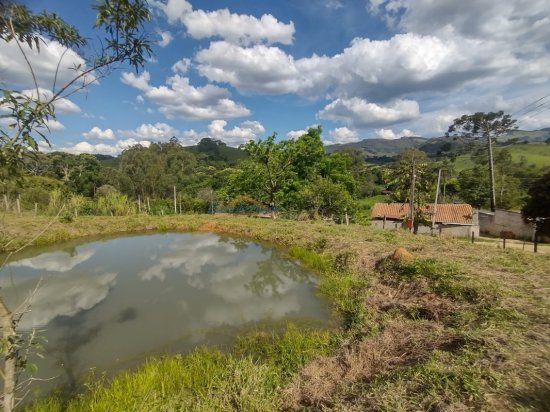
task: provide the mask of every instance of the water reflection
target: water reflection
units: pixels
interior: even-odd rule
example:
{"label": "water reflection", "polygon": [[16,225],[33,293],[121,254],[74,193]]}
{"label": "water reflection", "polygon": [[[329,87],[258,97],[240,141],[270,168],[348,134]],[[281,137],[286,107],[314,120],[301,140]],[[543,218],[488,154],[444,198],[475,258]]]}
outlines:
{"label": "water reflection", "polygon": [[95,251],[92,249],[79,253],[73,248],[68,253],[64,252],[59,252],[44,254],[33,258],[29,258],[10,263],[12,267],[25,267],[40,270],[58,272],[64,272],[72,270],[78,265],[88,260],[94,255]]}
{"label": "water reflection", "polygon": [[5,282],[2,292],[8,296],[16,289],[19,296],[27,296],[44,270],[48,273],[32,304],[32,310],[23,320],[24,327],[46,327],[47,355],[44,361],[39,361],[40,377],[61,376],[57,383],[74,387],[79,379],[89,368],[114,369],[131,365],[149,354],[190,350],[194,345],[227,342],[227,332],[233,333],[244,325],[267,320],[298,319],[328,319],[327,306],[315,296],[312,277],[292,262],[284,259],[274,250],[251,242],[208,234],[165,234],[120,238],[77,246],[72,254],[61,252],[46,253],[11,263],[14,283]]}

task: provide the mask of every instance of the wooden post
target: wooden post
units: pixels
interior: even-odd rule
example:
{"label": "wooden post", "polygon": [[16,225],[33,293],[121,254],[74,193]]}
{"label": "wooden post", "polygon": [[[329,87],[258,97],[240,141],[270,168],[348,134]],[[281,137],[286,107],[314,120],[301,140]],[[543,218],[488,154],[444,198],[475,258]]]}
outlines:
{"label": "wooden post", "polygon": [[506,247],[506,238],[503,238],[503,249],[507,248]]}
{"label": "wooden post", "polygon": [[384,230],[386,223],[386,215],[384,215],[383,218],[383,227],[382,227]]}
{"label": "wooden post", "polygon": [[37,216],[38,210],[38,203],[35,203],[34,206],[34,215]]}
{"label": "wooden post", "polygon": [[75,217],[78,217],[78,210],[76,207],[74,210]]}
{"label": "wooden post", "polygon": [[350,225],[349,224],[349,219],[347,211],[347,208],[344,209],[345,213],[345,218],[346,226]]}
{"label": "wooden post", "polygon": [[177,200],[176,191],[176,187],[174,184],[173,189],[173,194],[174,210],[174,214],[177,214]]}
{"label": "wooden post", "polygon": [[141,201],[139,193],[138,195],[138,209],[140,215],[141,213]]}
{"label": "wooden post", "polygon": [[471,241],[473,245],[474,243],[474,237],[475,235],[473,231],[471,233]]}
{"label": "wooden post", "polygon": [[148,213],[151,214],[150,200],[148,196],[147,198],[147,205]]}
{"label": "wooden post", "polygon": [[21,214],[20,197],[20,196],[19,194],[16,200],[16,204],[17,212],[19,214]]}
{"label": "wooden post", "polygon": [[440,183],[441,177],[441,169],[439,169],[438,174],[437,186],[436,191],[435,200],[433,209],[432,224],[432,233],[433,231],[434,226],[435,228],[436,217],[438,200]]}
{"label": "wooden post", "polygon": [[534,253],[537,253],[538,249],[538,226],[535,222],[534,242]]}
{"label": "wooden post", "polygon": [[211,213],[213,216],[214,212],[213,195],[213,191],[211,188],[210,197],[211,209]]}
{"label": "wooden post", "polygon": [[5,194],[3,195],[5,211],[7,212],[9,208],[9,204],[7,195]]}

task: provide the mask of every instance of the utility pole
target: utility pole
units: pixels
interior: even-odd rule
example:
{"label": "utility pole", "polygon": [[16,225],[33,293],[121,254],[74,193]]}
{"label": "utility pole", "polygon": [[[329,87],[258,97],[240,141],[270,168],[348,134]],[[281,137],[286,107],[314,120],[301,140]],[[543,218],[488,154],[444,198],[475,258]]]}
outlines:
{"label": "utility pole", "polygon": [[496,200],[495,189],[494,166],[493,159],[492,140],[491,133],[487,132],[488,150],[489,154],[490,170],[490,185],[491,194],[490,203],[491,211],[494,212],[496,211]]}
{"label": "utility pole", "polygon": [[438,199],[440,184],[441,178],[441,174],[442,170],[440,169],[439,168],[438,175],[437,185],[436,192],[434,206],[433,210],[432,223],[432,232],[435,225],[437,209]]}
{"label": "utility pole", "polygon": [[176,191],[176,187],[174,184],[173,189],[173,194],[174,210],[174,214],[177,214],[177,200]]}
{"label": "utility pole", "polygon": [[411,188],[410,192],[409,213],[409,220],[408,224],[409,226],[409,230],[412,231],[413,230],[414,222],[414,203],[415,189],[416,173],[416,169],[414,153],[413,152],[412,163],[412,171]]}

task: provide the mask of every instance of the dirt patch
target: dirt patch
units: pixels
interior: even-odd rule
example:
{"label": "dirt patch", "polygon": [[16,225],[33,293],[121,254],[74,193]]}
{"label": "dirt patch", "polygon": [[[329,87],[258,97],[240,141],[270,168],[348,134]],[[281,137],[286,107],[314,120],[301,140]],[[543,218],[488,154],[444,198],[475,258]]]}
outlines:
{"label": "dirt patch", "polygon": [[415,259],[413,255],[408,250],[403,247],[398,247],[393,253],[391,257],[395,260],[401,262],[411,262]]}
{"label": "dirt patch", "polygon": [[212,221],[206,221],[199,226],[198,230],[204,232],[214,232],[219,229],[219,225],[216,222]]}
{"label": "dirt patch", "polygon": [[369,286],[369,296],[366,302],[368,307],[384,312],[397,311],[401,313],[406,317],[413,319],[422,319],[436,321],[445,323],[446,318],[451,314],[461,310],[463,306],[455,300],[447,299],[427,291],[428,287],[427,282],[401,283],[395,287],[384,283],[377,279],[373,279]]}
{"label": "dirt patch", "polygon": [[308,364],[289,386],[285,389],[285,402],[283,406],[285,410],[300,410],[304,408],[312,408],[318,410],[333,406],[331,402],[332,396],[338,389],[353,382],[362,381],[368,381],[388,373],[398,368],[414,364],[421,360],[425,359],[436,349],[456,351],[466,343],[463,339],[455,334],[444,331],[442,327],[432,322],[419,322],[409,323],[401,321],[390,321],[378,336],[360,341],[341,348],[337,354],[333,356],[317,358]]}

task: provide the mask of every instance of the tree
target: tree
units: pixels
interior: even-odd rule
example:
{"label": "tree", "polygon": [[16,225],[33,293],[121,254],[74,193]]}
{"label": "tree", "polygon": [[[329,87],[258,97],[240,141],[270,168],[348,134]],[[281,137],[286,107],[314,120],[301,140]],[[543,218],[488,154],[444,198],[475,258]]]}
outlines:
{"label": "tree", "polygon": [[78,33],[77,29],[64,21],[55,14],[44,11],[38,14],[34,13],[21,4],[0,2],[0,39],[5,42],[14,41],[27,64],[27,68],[33,79],[33,93],[25,93],[2,86],[0,101],[5,113],[0,116],[9,121],[8,128],[0,127],[0,167],[8,170],[9,175],[14,176],[20,173],[23,159],[29,151],[38,151],[37,136],[50,144],[45,134],[48,130],[48,123],[55,118],[55,102],[87,87],[98,79],[107,75],[119,63],[128,63],[137,70],[143,66],[147,55],[152,54],[148,35],[142,33],[145,22],[151,18],[146,0],[101,0],[94,8],[97,12],[95,28],[105,33],[99,53],[86,57],[86,64],[74,67],[74,76],[64,84],[57,85],[57,77],[63,54],[60,59],[51,90],[45,90],[39,86],[35,70],[27,56],[27,52],[35,48],[40,51],[41,43],[46,44],[45,39],[54,40],[68,48],[82,48],[88,45],[88,41]]}
{"label": "tree", "polygon": [[535,222],[538,232],[550,235],[550,172],[548,172],[533,183],[529,190],[529,199],[522,209],[522,215],[525,221]]}
{"label": "tree", "polygon": [[429,201],[433,192],[435,180],[433,171],[430,167],[430,164],[426,153],[417,149],[408,149],[401,154],[390,173],[390,181],[388,186],[393,192],[392,197],[399,202],[409,202],[411,215],[408,217],[413,219],[415,234],[420,221],[424,219],[421,211],[423,205]]}
{"label": "tree", "polygon": [[[35,70],[26,54],[34,48],[39,51],[42,44],[46,44],[46,39],[56,41],[67,48],[82,48],[88,44],[87,40],[79,34],[77,29],[64,21],[58,16],[50,12],[34,13],[24,6],[15,3],[0,1],[0,40],[7,43],[14,41],[27,64],[27,68],[33,79],[33,92],[27,93],[11,89],[3,85],[0,91],[0,106],[3,110],[0,118],[8,120],[8,127],[0,126],[0,168],[3,177],[11,179],[15,176],[19,176],[24,167],[24,159],[29,152],[38,151],[38,138],[50,144],[45,134],[48,129],[48,122],[55,118],[55,102],[87,87],[101,77],[106,76],[117,63],[127,63],[137,70],[144,65],[146,55],[151,55],[150,41],[148,35],[143,33],[145,22],[151,18],[146,0],[100,0],[94,8],[97,13],[95,28],[105,35],[99,47],[90,47],[101,52],[86,58],[86,64],[74,67],[74,76],[64,84],[57,85],[60,59],[51,90],[45,91],[38,84]],[[10,412],[14,409],[17,374],[17,367],[25,364],[20,355],[20,337],[16,329],[16,319],[0,297],[0,321],[2,325],[2,350],[4,357],[2,376],[4,380],[3,405],[5,412]]]}
{"label": "tree", "polygon": [[472,115],[463,115],[462,117],[454,119],[453,124],[449,126],[446,136],[461,137],[471,140],[476,140],[481,138],[486,139],[489,160],[490,190],[490,206],[493,213],[496,209],[496,197],[495,182],[493,162],[493,151],[492,147],[493,139],[506,133],[515,128],[516,120],[512,119],[511,115],[506,114],[502,111],[497,112],[478,112]]}

